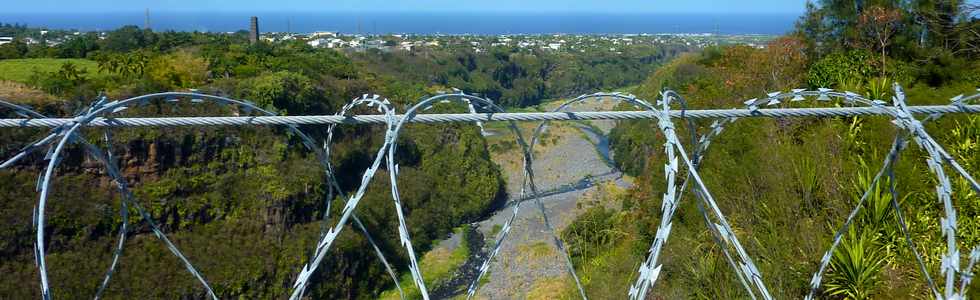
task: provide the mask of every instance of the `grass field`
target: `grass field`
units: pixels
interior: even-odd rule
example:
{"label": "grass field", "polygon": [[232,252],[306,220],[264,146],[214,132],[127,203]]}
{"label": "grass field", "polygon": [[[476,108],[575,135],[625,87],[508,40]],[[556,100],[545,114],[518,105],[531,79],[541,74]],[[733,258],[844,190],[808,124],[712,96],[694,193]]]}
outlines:
{"label": "grass field", "polygon": [[0,60],[0,80],[6,80],[24,83],[28,82],[31,75],[36,71],[50,72],[59,70],[62,65],[67,62],[72,62],[81,70],[86,70],[88,78],[100,77],[105,75],[98,73],[98,67],[95,61],[84,59],[55,59],[44,58],[40,59],[12,59]]}

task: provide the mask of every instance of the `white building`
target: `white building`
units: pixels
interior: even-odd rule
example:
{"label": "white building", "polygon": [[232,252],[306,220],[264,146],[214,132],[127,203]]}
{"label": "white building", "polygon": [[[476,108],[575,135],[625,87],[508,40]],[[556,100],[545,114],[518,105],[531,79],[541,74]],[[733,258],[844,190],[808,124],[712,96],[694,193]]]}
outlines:
{"label": "white building", "polygon": [[14,39],[13,37],[0,37],[0,45],[9,44],[7,43],[12,43]]}
{"label": "white building", "polygon": [[411,51],[414,45],[412,42],[406,41],[404,41],[399,44],[398,49],[407,51]]}
{"label": "white building", "polygon": [[327,43],[327,47],[330,48],[340,48],[345,47],[348,43],[345,41],[341,39],[337,38],[333,38]]}
{"label": "white building", "polygon": [[315,38],[308,41],[307,40],[307,44],[313,47],[326,47],[329,42],[329,40],[325,38]]}
{"label": "white building", "polygon": [[318,31],[311,34],[310,35],[311,38],[322,38],[331,37],[335,37],[338,35],[334,32],[322,32]]}

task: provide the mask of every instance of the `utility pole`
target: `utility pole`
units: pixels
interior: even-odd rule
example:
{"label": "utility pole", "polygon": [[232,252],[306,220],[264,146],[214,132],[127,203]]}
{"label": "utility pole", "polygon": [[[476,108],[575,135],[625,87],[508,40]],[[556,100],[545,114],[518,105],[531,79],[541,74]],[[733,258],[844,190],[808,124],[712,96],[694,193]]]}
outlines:
{"label": "utility pole", "polygon": [[150,13],[148,8],[146,8],[145,11],[144,30],[149,30],[151,29],[150,24]]}

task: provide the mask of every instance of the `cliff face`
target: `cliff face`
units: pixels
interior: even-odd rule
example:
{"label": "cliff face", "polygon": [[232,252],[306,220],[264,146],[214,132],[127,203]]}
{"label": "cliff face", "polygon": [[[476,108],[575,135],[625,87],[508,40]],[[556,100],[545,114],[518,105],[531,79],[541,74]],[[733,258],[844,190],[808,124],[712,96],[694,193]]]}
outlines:
{"label": "cliff face", "polygon": [[[221,298],[281,298],[288,294],[296,273],[305,263],[319,236],[325,194],[324,175],[315,158],[294,141],[290,141],[270,129],[195,129],[119,130],[114,138],[114,153],[139,202],[212,285]],[[431,240],[439,237],[467,219],[484,213],[499,196],[500,178],[495,166],[489,161],[484,142],[475,128],[451,126],[440,128],[423,128],[404,142],[401,169],[407,181],[400,185],[416,249],[428,249]],[[46,211],[46,257],[53,290],[59,298],[93,295],[108,268],[120,226],[120,197],[99,163],[86,157],[80,147],[70,147],[58,170]],[[34,265],[31,211],[38,199],[33,186],[45,163],[41,152],[13,169],[0,171],[0,285],[0,294],[16,298],[34,298],[39,294],[38,275]],[[129,211],[130,232],[120,264],[106,293],[107,298],[199,298],[205,295],[197,282],[154,235],[132,207]],[[309,295],[328,298],[370,298],[390,284],[368,245],[362,234],[347,228],[321,266]],[[406,259],[398,243],[386,174],[379,173],[357,211],[386,252],[389,259],[401,266]],[[378,138],[371,132],[357,132],[342,136],[334,156],[339,170],[353,170],[340,175],[344,187],[353,187],[363,171],[362,165],[373,158]],[[446,130],[461,138],[448,146],[435,139]],[[446,172],[441,166],[447,163],[466,163],[467,170]],[[335,221],[343,202],[340,198],[334,199],[330,225]],[[88,140],[99,141],[101,132],[86,132]],[[18,148],[7,145],[0,152],[7,157]],[[2,133],[16,141],[30,141],[25,136]],[[411,184],[420,179],[425,185]]]}

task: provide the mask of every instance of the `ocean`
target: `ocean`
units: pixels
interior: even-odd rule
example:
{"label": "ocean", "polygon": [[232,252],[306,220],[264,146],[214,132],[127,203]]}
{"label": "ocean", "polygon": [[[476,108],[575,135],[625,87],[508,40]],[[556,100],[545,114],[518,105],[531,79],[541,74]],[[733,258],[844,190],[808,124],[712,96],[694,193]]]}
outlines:
{"label": "ocean", "polygon": [[[268,12],[250,13],[154,12],[150,11],[150,27],[156,30],[219,32],[247,30],[250,16],[258,16],[262,32],[300,32],[329,31],[347,33],[380,34],[471,34],[488,35],[511,34],[620,34],[667,33],[768,34],[777,35],[791,31],[797,15],[750,14],[732,15],[686,14],[607,14],[565,13],[454,13],[447,12],[431,13],[380,13],[364,12],[360,13]],[[0,13],[0,22],[26,24],[32,27],[41,27],[53,29],[108,30],[127,25],[144,25],[144,12],[96,14],[92,13],[65,14],[61,13]]]}

